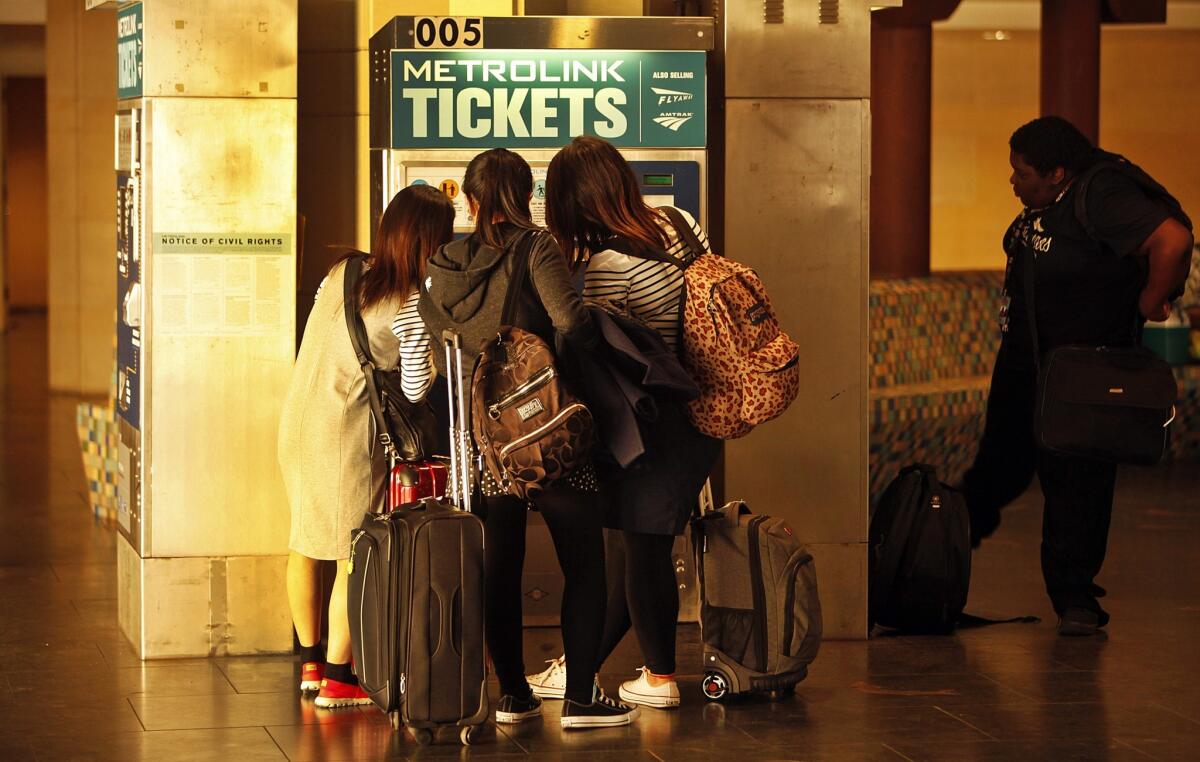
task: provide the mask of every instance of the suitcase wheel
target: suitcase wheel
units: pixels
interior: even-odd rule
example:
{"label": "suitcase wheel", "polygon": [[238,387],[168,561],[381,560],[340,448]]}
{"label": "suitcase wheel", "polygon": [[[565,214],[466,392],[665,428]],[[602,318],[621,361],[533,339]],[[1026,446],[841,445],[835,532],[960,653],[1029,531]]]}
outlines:
{"label": "suitcase wheel", "polygon": [[728,695],[729,691],[729,685],[726,677],[721,672],[708,672],[705,676],[702,682],[702,687],[706,699],[710,701],[720,701]]}
{"label": "suitcase wheel", "polygon": [[432,730],[425,728],[411,728],[411,731],[418,745],[425,746],[432,744],[434,737]]}
{"label": "suitcase wheel", "polygon": [[460,731],[459,737],[463,746],[471,746],[476,734],[476,727],[472,726],[464,726]]}
{"label": "suitcase wheel", "polygon": [[792,683],[777,690],[773,690],[766,693],[770,701],[779,701],[794,695],[796,688],[796,684]]}

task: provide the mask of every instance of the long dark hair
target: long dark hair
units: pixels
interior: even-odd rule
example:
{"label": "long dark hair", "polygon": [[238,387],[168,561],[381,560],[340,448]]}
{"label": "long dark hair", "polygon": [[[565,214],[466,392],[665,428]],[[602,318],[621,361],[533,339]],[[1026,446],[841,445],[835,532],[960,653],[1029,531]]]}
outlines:
{"label": "long dark hair", "polygon": [[528,206],[533,184],[531,168],[522,156],[503,148],[495,148],[479,154],[471,160],[466,169],[462,187],[464,193],[477,204],[476,234],[481,242],[500,249],[505,245],[500,223],[493,218],[500,216],[505,220],[522,228],[535,229]]}
{"label": "long dark hair", "polygon": [[646,205],[631,166],[611,143],[593,136],[578,136],[557,153],[549,164],[546,185],[546,224],[574,269],[579,266],[587,252],[603,251],[612,236],[621,236],[634,245],[652,249],[666,249],[670,241],[659,224],[664,218],[660,213]]}
{"label": "long dark hair", "polygon": [[[416,288],[424,276],[426,262],[438,248],[452,239],[455,211],[452,202],[439,190],[430,186],[416,185],[404,188],[395,195],[381,217],[370,255],[371,266],[363,272],[358,285],[359,309],[365,309],[392,296],[406,297]],[[361,253],[351,250],[338,261]]]}

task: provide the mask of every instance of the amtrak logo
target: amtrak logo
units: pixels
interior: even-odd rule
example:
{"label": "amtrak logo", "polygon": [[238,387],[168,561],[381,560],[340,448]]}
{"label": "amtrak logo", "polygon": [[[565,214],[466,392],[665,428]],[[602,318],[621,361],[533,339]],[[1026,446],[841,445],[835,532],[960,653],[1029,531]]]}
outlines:
{"label": "amtrak logo", "polygon": [[[674,110],[665,111],[651,120],[665,128],[676,132],[695,116],[695,111]],[[662,107],[685,103],[695,100],[695,94],[689,92],[657,87],[651,87],[651,91],[657,96],[657,106]]]}
{"label": "amtrak logo", "polygon": [[694,117],[694,114],[665,114],[651,120],[664,127],[673,131],[677,131],[688,121]]}

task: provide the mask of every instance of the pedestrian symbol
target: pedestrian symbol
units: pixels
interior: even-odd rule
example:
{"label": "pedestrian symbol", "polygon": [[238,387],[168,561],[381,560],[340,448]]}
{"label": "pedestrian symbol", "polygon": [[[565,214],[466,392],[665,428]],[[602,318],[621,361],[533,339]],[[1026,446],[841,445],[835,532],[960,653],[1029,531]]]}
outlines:
{"label": "pedestrian symbol", "polygon": [[545,180],[540,179],[535,181],[533,191],[533,198],[540,200],[544,200],[546,196],[545,185]]}
{"label": "pedestrian symbol", "polygon": [[449,199],[453,200],[457,197],[459,190],[459,185],[454,179],[445,179],[440,184],[440,189]]}

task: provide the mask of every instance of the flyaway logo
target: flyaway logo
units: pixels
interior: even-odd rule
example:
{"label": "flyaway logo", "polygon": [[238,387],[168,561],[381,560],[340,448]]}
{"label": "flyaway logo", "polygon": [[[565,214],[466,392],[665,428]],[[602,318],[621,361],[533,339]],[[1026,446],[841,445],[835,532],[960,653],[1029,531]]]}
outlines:
{"label": "flyaway logo", "polygon": [[651,89],[653,93],[659,96],[658,105],[662,105],[690,101],[694,99],[694,94],[686,92],[667,89],[663,88],[653,87]]}

